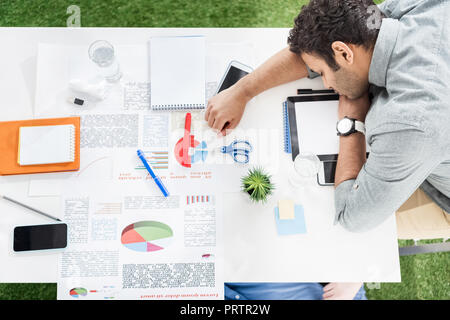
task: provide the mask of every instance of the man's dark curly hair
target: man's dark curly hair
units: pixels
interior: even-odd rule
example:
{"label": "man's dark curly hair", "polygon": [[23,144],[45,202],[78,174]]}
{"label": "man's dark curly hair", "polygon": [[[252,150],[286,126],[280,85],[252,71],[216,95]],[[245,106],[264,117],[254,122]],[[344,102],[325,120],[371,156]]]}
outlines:
{"label": "man's dark curly hair", "polygon": [[331,46],[334,41],[340,41],[357,45],[362,45],[367,48],[373,47],[378,36],[379,28],[368,28],[368,22],[371,17],[369,6],[374,6],[373,0],[311,0],[309,4],[303,7],[300,13],[295,20],[295,27],[289,31],[288,43],[292,52],[300,55],[301,53],[314,54],[324,59],[330,67],[335,71],[339,69]]}

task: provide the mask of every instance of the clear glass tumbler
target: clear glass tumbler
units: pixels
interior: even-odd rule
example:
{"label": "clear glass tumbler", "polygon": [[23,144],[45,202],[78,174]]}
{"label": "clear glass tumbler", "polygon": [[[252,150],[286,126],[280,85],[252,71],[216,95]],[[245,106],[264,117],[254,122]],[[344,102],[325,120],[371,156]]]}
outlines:
{"label": "clear glass tumbler", "polygon": [[317,174],[319,170],[320,166],[320,159],[315,155],[311,153],[304,153],[297,155],[294,162],[289,174],[289,183],[296,188],[315,185],[317,181]]}
{"label": "clear glass tumbler", "polygon": [[98,66],[103,77],[109,82],[115,82],[119,81],[122,76],[119,64],[115,56],[114,48],[108,41],[102,40],[97,40],[90,45],[88,52],[90,59]]}

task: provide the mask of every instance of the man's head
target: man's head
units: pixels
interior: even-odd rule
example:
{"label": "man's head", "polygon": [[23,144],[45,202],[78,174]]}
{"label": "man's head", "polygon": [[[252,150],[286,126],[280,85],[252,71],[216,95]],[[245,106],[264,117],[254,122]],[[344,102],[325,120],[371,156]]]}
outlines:
{"label": "man's head", "polygon": [[290,32],[288,40],[291,51],[301,56],[304,62],[314,71],[321,74],[326,87],[332,88],[340,94],[346,96],[351,99],[355,99],[363,95],[368,89],[368,75],[373,49],[378,35],[379,29],[371,27],[369,23],[374,4],[372,0],[311,0],[309,4],[303,7],[295,22],[295,26]]}

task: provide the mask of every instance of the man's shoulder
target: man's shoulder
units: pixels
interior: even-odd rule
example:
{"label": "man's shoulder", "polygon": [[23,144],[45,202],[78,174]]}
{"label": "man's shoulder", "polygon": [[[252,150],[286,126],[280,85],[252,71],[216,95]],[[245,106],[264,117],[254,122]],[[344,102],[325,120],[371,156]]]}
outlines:
{"label": "man's shoulder", "polygon": [[399,19],[406,15],[411,15],[421,14],[423,18],[423,13],[436,9],[437,10],[441,8],[441,6],[449,5],[450,1],[446,0],[387,0],[378,5],[378,7],[383,13],[386,17],[395,19]]}

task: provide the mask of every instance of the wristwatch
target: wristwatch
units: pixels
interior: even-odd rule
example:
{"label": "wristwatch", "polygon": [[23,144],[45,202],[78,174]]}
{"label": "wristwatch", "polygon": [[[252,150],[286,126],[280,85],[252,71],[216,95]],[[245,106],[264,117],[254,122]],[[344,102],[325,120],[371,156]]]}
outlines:
{"label": "wristwatch", "polygon": [[340,136],[347,136],[351,134],[356,132],[360,132],[365,135],[365,124],[362,122],[355,119],[351,118],[345,116],[344,118],[337,122],[336,128],[337,130],[337,135]]}

